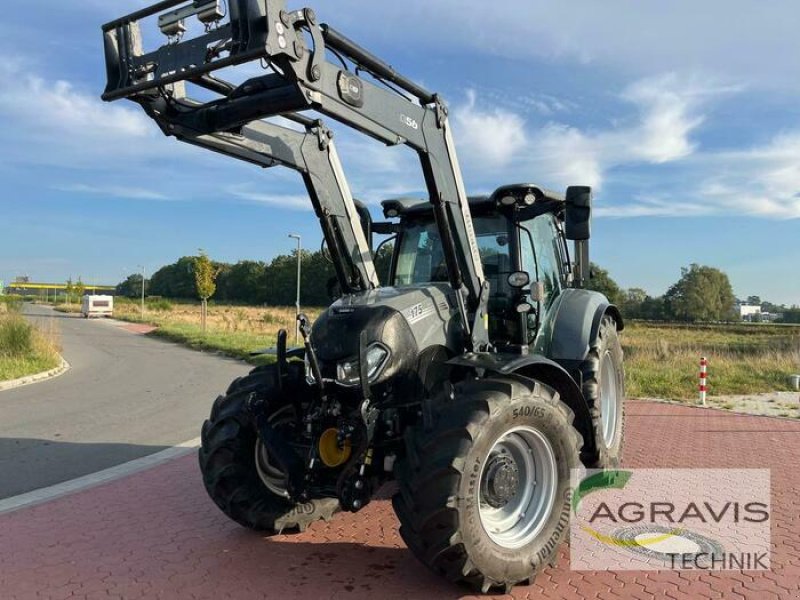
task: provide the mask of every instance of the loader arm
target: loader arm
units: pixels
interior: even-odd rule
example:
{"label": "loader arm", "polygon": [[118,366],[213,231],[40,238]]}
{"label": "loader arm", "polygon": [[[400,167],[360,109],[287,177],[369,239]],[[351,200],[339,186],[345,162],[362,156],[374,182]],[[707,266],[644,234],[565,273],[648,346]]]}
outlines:
{"label": "loader arm", "polygon": [[[229,148],[230,136],[252,131],[263,118],[315,110],[388,145],[404,144],[417,151],[443,244],[449,280],[456,293],[466,335],[465,346],[478,351],[489,345],[484,321],[488,292],[445,105],[439,96],[422,88],[329,26],[318,23],[312,9],[287,10],[285,0],[228,0],[229,14],[224,17],[218,0],[166,0],[103,26],[108,79],[103,99],[130,98],[146,107],[154,118],[161,116],[151,109],[156,97],[168,104],[177,87],[187,81],[222,97],[193,104],[181,113],[181,126],[192,133],[191,142],[214,149]],[[212,75],[213,71],[255,61],[270,71],[234,86]],[[157,16],[168,43],[152,51],[144,52],[139,21]],[[205,32],[191,39],[183,39],[187,20],[196,18],[205,25]],[[351,212],[345,207],[327,208],[342,215]],[[330,60],[328,52],[340,59],[341,65]],[[253,152],[237,144],[244,154]]]}
{"label": "loader arm", "polygon": [[330,132],[319,120],[312,120],[299,115],[288,115],[292,120],[304,126],[305,131],[298,131],[269,122],[256,120],[242,126],[235,131],[201,132],[193,128],[192,114],[199,104],[182,96],[182,85],[176,84],[172,88],[170,97],[152,97],[146,102],[140,100],[145,110],[158,124],[164,133],[185,142],[267,168],[279,165],[298,171],[302,177],[333,259],[341,289],[348,293],[378,287],[379,283],[368,244]]}

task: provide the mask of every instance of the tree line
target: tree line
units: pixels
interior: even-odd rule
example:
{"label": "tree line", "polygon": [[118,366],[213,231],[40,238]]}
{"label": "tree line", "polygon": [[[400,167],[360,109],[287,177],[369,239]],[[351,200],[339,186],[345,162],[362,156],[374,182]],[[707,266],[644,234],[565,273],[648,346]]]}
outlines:
{"label": "tree line", "polygon": [[[297,279],[297,250],[290,254],[277,256],[270,262],[251,260],[243,260],[233,264],[211,260],[211,265],[216,274],[214,292],[208,297],[215,301],[248,304],[286,306],[295,304]],[[184,255],[174,263],[162,267],[145,281],[145,295],[177,299],[199,298],[195,274],[198,257]],[[301,303],[305,305],[321,306],[331,303],[331,283],[335,278],[335,269],[324,251],[301,251]],[[131,274],[117,286],[116,294],[134,298],[142,294],[142,274]],[[374,260],[376,269],[383,284],[388,274],[392,249],[389,243],[379,249]]]}
{"label": "tree line", "polygon": [[[727,275],[719,269],[696,264],[681,269],[681,277],[661,296],[651,296],[641,288],[622,289],[611,277],[607,271],[593,264],[589,288],[604,293],[612,303],[616,304],[625,318],[664,321],[700,322],[741,320],[736,308],[737,301]],[[788,307],[763,301],[757,296],[749,296],[745,303],[760,306],[764,312],[781,314],[782,318],[777,322],[790,323],[800,323],[800,307]]]}
{"label": "tree line", "polygon": [[[640,288],[622,289],[606,270],[592,263],[589,288],[604,293],[612,303],[616,304],[627,319],[697,322],[720,321],[738,321],[737,302],[727,274],[713,267],[694,264],[681,270],[681,277],[661,296],[652,296]],[[216,301],[249,304],[287,306],[294,304],[296,295],[297,250],[290,254],[276,256],[271,262],[248,260],[231,263],[211,261],[208,267],[216,274],[214,290],[208,297]],[[196,275],[198,261],[204,256],[202,252],[200,257],[186,256],[157,270],[145,283],[146,295],[177,299],[199,298]],[[301,251],[301,301],[303,305],[323,306],[331,303],[331,282],[335,280],[335,269],[324,251]],[[379,248],[375,258],[375,266],[382,284],[386,284],[390,267],[392,248],[390,243]],[[749,297],[748,301],[757,301],[766,311],[783,313],[783,322],[800,323],[800,308],[777,306],[762,301],[757,297]],[[117,286],[117,294],[135,298],[142,294],[142,274],[132,274]]]}

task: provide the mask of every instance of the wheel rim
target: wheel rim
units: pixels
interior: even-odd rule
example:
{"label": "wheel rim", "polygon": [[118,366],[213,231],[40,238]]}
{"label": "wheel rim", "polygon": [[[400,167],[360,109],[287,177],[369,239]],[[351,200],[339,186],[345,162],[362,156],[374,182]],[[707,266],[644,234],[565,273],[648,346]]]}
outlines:
{"label": "wheel rim", "polygon": [[[270,459],[269,453],[259,437],[257,437],[255,448],[255,463],[257,472],[262,482],[272,493],[286,498],[290,498],[287,486],[287,476],[278,465],[274,464]],[[275,427],[288,423],[292,421],[292,407],[287,406],[273,414],[268,420],[271,425]]]}
{"label": "wheel rim", "polygon": [[526,545],[540,533],[552,511],[554,505],[558,478],[555,454],[549,440],[539,431],[529,426],[521,426],[510,430],[496,441],[482,467],[480,485],[478,492],[480,521],[489,538],[501,547],[513,549]]}
{"label": "wheel rim", "polygon": [[606,352],[602,360],[601,375],[601,391],[600,404],[603,440],[607,447],[612,447],[615,438],[618,420],[619,403],[618,399],[617,380],[613,362],[610,352]]}

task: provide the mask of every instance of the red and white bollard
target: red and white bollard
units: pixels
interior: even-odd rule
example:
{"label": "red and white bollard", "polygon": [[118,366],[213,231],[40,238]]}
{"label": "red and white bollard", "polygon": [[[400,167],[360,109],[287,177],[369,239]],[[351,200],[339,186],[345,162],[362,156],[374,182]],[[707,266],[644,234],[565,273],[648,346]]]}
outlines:
{"label": "red and white bollard", "polygon": [[701,357],[700,364],[700,381],[699,385],[700,401],[702,406],[706,406],[707,380],[707,368],[708,362],[706,357]]}

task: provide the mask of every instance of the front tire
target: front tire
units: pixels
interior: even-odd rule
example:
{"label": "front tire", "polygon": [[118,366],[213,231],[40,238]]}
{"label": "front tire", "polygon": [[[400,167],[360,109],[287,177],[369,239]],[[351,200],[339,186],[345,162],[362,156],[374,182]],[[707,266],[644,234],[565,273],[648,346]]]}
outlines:
{"label": "front tire", "polygon": [[595,440],[596,452],[586,460],[587,466],[594,468],[617,468],[621,463],[624,423],[625,382],[622,350],[615,320],[609,315],[604,315],[598,331],[598,335],[591,347],[588,355],[581,368],[583,379],[583,392],[590,409]]}
{"label": "front tire", "polygon": [[282,394],[277,384],[277,369],[272,365],[256,368],[247,376],[236,380],[225,395],[218,397],[212,407],[210,418],[203,423],[199,461],[205,487],[212,500],[228,517],[247,528],[275,533],[291,530],[303,531],[310,523],[320,519],[329,520],[340,507],[336,498],[315,499],[303,504],[292,502],[280,488],[281,474],[270,464],[261,447],[255,427],[246,408],[247,401],[253,394],[266,401],[271,420],[293,416],[294,409],[289,394],[301,392],[298,387],[289,387],[292,381],[299,382],[299,369],[290,369],[286,391]]}
{"label": "front tire", "polygon": [[430,431],[416,426],[407,436],[407,454],[395,470],[400,490],[392,501],[401,524],[400,533],[407,545],[422,563],[453,582],[463,582],[485,592],[493,588],[509,589],[515,584],[531,580],[554,556],[568,532],[571,469],[579,467],[580,436],[572,426],[573,415],[554,390],[529,378],[509,376],[501,378],[478,380],[457,386],[453,399],[446,399],[438,405]]}

